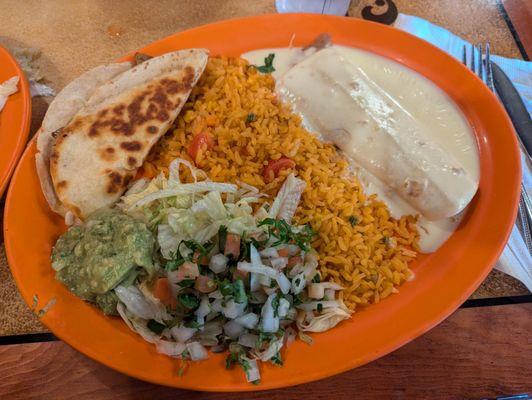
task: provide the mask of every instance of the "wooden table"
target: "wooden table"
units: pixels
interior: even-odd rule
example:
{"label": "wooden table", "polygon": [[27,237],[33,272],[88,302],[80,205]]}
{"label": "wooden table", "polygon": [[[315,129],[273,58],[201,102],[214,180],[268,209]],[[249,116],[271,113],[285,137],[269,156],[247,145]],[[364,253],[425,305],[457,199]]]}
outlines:
{"label": "wooden table", "polygon": [[[336,398],[452,399],[493,397],[527,391],[532,393],[532,349],[530,337],[532,330],[532,296],[521,283],[494,270],[471,298],[457,312],[435,329],[395,352],[371,364],[320,382],[272,392],[226,396],[238,398]],[[49,0],[45,2],[9,0],[0,0],[1,14],[0,44],[8,46],[35,47],[43,50],[39,64],[50,85],[58,90],[82,72],[159,38],[190,27],[233,17],[275,12],[273,0],[161,0],[154,2],[136,0],[113,2],[102,0],[82,1]],[[81,399],[142,398],[151,399],[216,397],[211,395],[172,390],[134,380],[93,362],[56,339],[39,321],[21,300],[7,266],[4,247],[0,248],[0,399]],[[525,0],[431,0],[393,0],[399,12],[416,15],[438,24],[473,42],[490,41],[494,54],[527,59],[532,52],[532,3]],[[364,17],[387,23],[393,22],[393,7],[388,7],[389,0],[353,0],[349,12],[352,17]],[[32,134],[39,127],[49,99],[33,98]]]}

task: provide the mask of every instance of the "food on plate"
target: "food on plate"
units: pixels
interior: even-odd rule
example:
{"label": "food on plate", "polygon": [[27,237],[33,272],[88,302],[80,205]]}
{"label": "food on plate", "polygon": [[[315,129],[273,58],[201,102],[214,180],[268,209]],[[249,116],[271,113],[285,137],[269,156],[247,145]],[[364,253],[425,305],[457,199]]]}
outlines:
{"label": "food on plate", "polygon": [[[220,57],[210,58],[205,71],[176,121],[176,129],[163,137],[151,152],[142,169],[147,177],[156,176],[161,172],[168,173],[168,166],[175,157],[186,158],[204,171],[211,180],[219,182],[245,183],[256,187],[270,198],[274,198],[287,178],[291,173],[306,183],[306,187],[294,217],[296,224],[310,224],[316,235],[313,245],[317,253],[320,271],[324,280],[332,280],[345,288],[340,294],[348,307],[353,310],[360,306],[376,302],[396,292],[400,284],[414,276],[408,265],[416,256],[418,235],[415,225],[415,217],[411,215],[396,219],[392,218],[386,206],[374,196],[366,196],[357,180],[350,173],[348,160],[331,145],[320,140],[302,126],[300,118],[291,111],[288,105],[281,102],[275,92],[275,82],[271,75],[260,72],[243,59]],[[212,149],[205,148],[199,157],[192,159],[187,152],[198,134],[210,135],[214,143]],[[289,159],[291,163],[282,162],[283,168],[275,168],[272,181],[270,173],[272,162]],[[193,178],[185,171],[184,179],[189,181]]]}
{"label": "food on plate", "polygon": [[285,74],[279,83],[282,95],[290,100],[296,110],[307,117],[310,124],[328,140],[333,142],[358,163],[396,192],[419,213],[432,220],[450,217],[462,211],[476,192],[478,181],[468,174],[461,164],[435,142],[429,140],[424,132],[431,128],[405,110],[397,99],[392,98],[384,89],[371,80],[357,64],[349,59],[349,50],[334,46],[318,52],[299,63]]}
{"label": "food on plate", "polygon": [[[80,298],[98,303],[106,314],[116,314],[116,296],[112,296],[111,290],[120,283],[131,281],[142,271],[149,277],[154,275],[155,269],[153,258],[155,237],[144,223],[118,211],[102,209],[90,216],[86,221],[86,225],[74,226],[59,238],[53,249],[52,256],[52,266],[57,272],[55,277]],[[109,302],[114,299],[115,305]]]}
{"label": "food on plate", "polygon": [[[250,383],[260,381],[260,361],[282,365],[282,351],[296,338],[312,343],[306,332],[324,332],[347,320],[359,307],[376,303],[399,291],[401,284],[415,277],[410,265],[420,251],[420,233],[425,249],[441,244],[453,229],[478,186],[478,158],[467,124],[454,105],[433,85],[395,63],[357,50],[332,45],[324,35],[304,49],[264,49],[245,54],[245,58],[220,56],[208,58],[203,50],[180,51],[153,58],[137,53],[134,67],[128,63],[108,65],[95,74],[99,80],[81,77],[79,95],[74,83],[59,95],[41,129],[37,164],[44,190],[53,208],[61,214],[73,213],[79,219],[57,240],[51,255],[57,279],[77,296],[97,305],[105,314],[121,316],[129,328],[154,345],[159,353],[184,360],[203,360],[211,352],[227,352],[227,369],[239,364]],[[393,79],[408,80],[412,95]],[[164,118],[146,118],[143,113],[164,112]],[[127,108],[128,118],[118,119]]]}
{"label": "food on plate", "polygon": [[99,86],[132,67],[130,61],[99,66],[83,74],[68,84],[55,98],[51,103],[44,118],[41,126],[37,133],[36,169],[38,174],[42,190],[51,209],[65,216],[67,210],[57,198],[50,173],[50,158],[55,140],[61,129],[68,124],[88,100]]}
{"label": "food on plate", "polygon": [[[197,361],[208,357],[206,347],[218,352],[228,350],[227,366],[241,365],[249,382],[260,380],[258,361],[282,365],[281,349],[295,339],[298,329],[306,340],[305,332],[323,332],[351,316],[349,311],[337,294],[343,287],[333,282],[322,282],[316,254],[311,245],[314,233],[308,225],[295,225],[291,221],[306,183],[291,174],[287,178],[273,202],[259,202],[262,194],[253,186],[213,182],[204,178],[205,174],[184,160],[176,159],[171,164],[168,179],[162,174],[150,180],[140,179],[126,192],[116,208],[98,210],[81,225],[72,227],[57,241],[52,253],[52,266],[57,272],[56,277],[80,298],[96,303],[105,313],[120,315],[131,329],[156,346],[157,351],[165,355]],[[192,183],[183,183],[179,174],[183,166],[194,178]]]}
{"label": "food on plate", "polygon": [[6,103],[9,96],[17,92],[18,91],[18,87],[19,77],[15,76],[9,79],[8,79],[2,83],[0,83],[0,111],[4,108],[5,104]]}
{"label": "food on plate", "polygon": [[[417,73],[391,60],[363,50],[334,45],[316,52],[316,48],[282,48],[254,50],[242,56],[256,65],[269,56],[276,79],[276,93],[302,117],[305,128],[342,148],[366,193],[375,194],[385,203],[394,219],[406,215],[418,215],[416,224],[420,234],[419,247],[424,252],[433,252],[446,241],[459,224],[466,207],[478,188],[479,176],[479,163],[476,139],[468,123],[454,102],[438,87]],[[310,80],[312,85],[304,84]]]}
{"label": "food on plate", "polygon": [[[202,49],[191,49],[169,53],[153,58],[133,67],[126,64],[115,64],[88,72],[97,79],[84,77],[68,86],[56,101],[56,106],[49,112],[39,135],[39,152],[36,159],[44,189],[51,201],[52,208],[64,212],[69,211],[81,220],[99,208],[111,205],[118,199],[134,176],[138,168],[153,145],[167,130],[179,112],[205,65],[208,53]],[[80,95],[76,89],[77,85],[81,87]]]}

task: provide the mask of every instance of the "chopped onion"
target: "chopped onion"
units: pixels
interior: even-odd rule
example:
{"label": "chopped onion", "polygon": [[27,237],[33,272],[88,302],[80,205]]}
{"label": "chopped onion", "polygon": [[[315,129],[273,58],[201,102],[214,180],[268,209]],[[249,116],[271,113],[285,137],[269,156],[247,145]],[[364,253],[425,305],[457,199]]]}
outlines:
{"label": "chopped onion", "polygon": [[333,289],[325,289],[324,297],[322,297],[326,300],[333,300],[335,299],[335,295],[336,291]]}
{"label": "chopped onion", "polygon": [[223,332],[222,325],[221,321],[217,320],[217,321],[206,322],[202,331],[198,331],[194,337],[194,339],[198,340],[201,344],[211,346],[218,344],[218,340],[217,336]]}
{"label": "chopped onion", "polygon": [[220,315],[220,312],[211,311],[205,318],[205,319],[207,322],[211,321],[216,318]]}
{"label": "chopped onion", "polygon": [[255,273],[263,275],[268,276],[271,278],[276,278],[277,272],[276,270],[270,267],[265,266],[261,264],[258,267],[254,264],[247,262],[239,262],[237,265],[237,269],[241,271],[246,272]]}
{"label": "chopped onion", "polygon": [[284,338],[286,346],[288,346],[292,344],[295,341],[297,333],[296,332],[292,327],[288,327],[285,331],[285,335]]}
{"label": "chopped onion", "polygon": [[317,283],[311,283],[308,287],[308,294],[309,298],[316,299],[323,299],[324,295],[324,290],[325,290],[323,286]]}
{"label": "chopped onion", "polygon": [[157,352],[169,356],[174,357],[181,358],[183,353],[187,349],[187,345],[183,343],[176,342],[164,340],[159,340],[155,342]]}
{"label": "chopped onion", "polygon": [[226,317],[230,319],[234,319],[242,314],[247,305],[246,303],[238,303],[233,300],[235,299],[232,299],[227,302],[225,307],[222,308],[222,312]]}
{"label": "chopped onion", "polygon": [[250,244],[250,257],[251,263],[255,268],[259,268],[263,265],[262,264],[261,258],[259,253],[253,244]]}
{"label": "chopped onion", "polygon": [[244,327],[240,324],[235,321],[235,320],[231,320],[226,323],[225,323],[223,327],[224,333],[232,339],[236,339],[237,338],[244,333]]}
{"label": "chopped onion", "polygon": [[340,306],[338,302],[339,301],[334,300],[332,301],[316,301],[304,303],[297,305],[296,308],[306,311],[312,311],[317,310],[319,303],[323,309],[330,308],[336,308]]}
{"label": "chopped onion", "polygon": [[258,335],[247,333],[249,334],[244,334],[239,337],[238,342],[242,346],[250,348],[254,348],[257,344],[259,337]]}
{"label": "chopped onion", "polygon": [[257,314],[253,313],[248,313],[246,314],[236,318],[235,321],[241,325],[248,329],[253,329],[257,326],[259,318]]}
{"label": "chopped onion", "polygon": [[254,382],[260,380],[260,374],[257,362],[256,360],[248,359],[247,357],[243,357],[241,358],[248,362],[249,368],[246,372],[246,376],[247,382]]}
{"label": "chopped onion", "polygon": [[260,323],[262,332],[271,332],[269,333],[277,332],[279,328],[279,318],[274,316],[274,311],[272,302],[277,293],[273,293],[269,295],[269,296],[261,311],[261,319]]}
{"label": "chopped onion", "polygon": [[263,286],[262,289],[263,290],[265,294],[269,295],[277,292],[277,288],[271,288],[268,286]]}
{"label": "chopped onion", "polygon": [[224,255],[220,253],[215,255],[210,259],[209,264],[209,269],[215,273],[220,273],[224,272],[227,268],[227,264],[229,259]]}
{"label": "chopped onion", "polygon": [[210,348],[211,352],[216,353],[220,353],[225,351],[226,349],[224,345],[222,344],[218,344],[220,345],[215,345]]}
{"label": "chopped onion", "polygon": [[273,247],[268,247],[270,248],[266,248],[260,251],[260,255],[263,257],[268,258],[275,258],[279,257],[279,255],[277,249]]}
{"label": "chopped onion", "polygon": [[291,283],[291,287],[292,293],[296,294],[296,295],[302,292],[306,285],[305,273],[301,271],[298,275],[294,276]]}
{"label": "chopped onion", "polygon": [[260,277],[263,276],[255,273],[250,273],[250,289],[253,293],[254,292],[260,289]]}
{"label": "chopped onion", "polygon": [[287,294],[289,292],[291,288],[291,284],[287,277],[282,272],[278,272],[277,278],[277,282],[281,291],[283,294]]}
{"label": "chopped onion", "polygon": [[289,308],[287,313],[285,317],[286,320],[295,320],[297,315],[297,311],[295,307],[290,307],[292,308]]}
{"label": "chopped onion", "polygon": [[223,308],[223,299],[219,298],[221,299],[216,299],[211,305],[211,309],[216,312],[222,312]]}
{"label": "chopped onion", "polygon": [[261,361],[265,362],[269,360],[273,357],[279,352],[283,345],[283,338],[279,338],[281,339],[273,340],[270,343],[270,344],[267,349],[263,352],[259,354],[259,357]]}
{"label": "chopped onion", "polygon": [[200,306],[198,308],[195,312],[196,316],[199,318],[204,318],[211,312],[211,308],[209,300],[209,297],[205,295],[204,294],[201,298]]}
{"label": "chopped onion", "polygon": [[183,342],[183,343],[190,339],[194,334],[198,330],[194,328],[190,328],[183,325],[179,325],[174,327],[170,329],[170,332],[172,336],[175,340],[179,342]]}
{"label": "chopped onion", "polygon": [[223,297],[222,293],[218,290],[217,290],[208,294],[208,297],[214,299],[222,299]]}
{"label": "chopped onion", "polygon": [[189,354],[192,361],[196,361],[203,360],[208,358],[208,354],[206,349],[205,348],[205,347],[198,342],[193,342],[186,344],[186,350],[187,348]]}
{"label": "chopped onion", "polygon": [[274,257],[276,258],[271,258],[270,261],[271,266],[275,269],[280,270],[284,269],[287,266],[288,262],[288,258],[284,257]]}
{"label": "chopped onion", "polygon": [[267,287],[270,287],[271,283],[271,278],[268,276],[264,275],[260,275],[259,277],[259,281],[260,285]]}
{"label": "chopped onion", "polygon": [[279,318],[284,318],[287,314],[290,307],[290,302],[284,298],[279,299],[279,303],[277,311]]}
{"label": "chopped onion", "polygon": [[266,302],[268,296],[262,291],[254,291],[250,294],[249,299],[249,303],[254,304],[262,304]]}
{"label": "chopped onion", "polygon": [[211,321],[213,322],[206,323],[204,329],[201,333],[201,335],[212,335],[216,336],[222,333],[222,325],[221,321]]}
{"label": "chopped onion", "polygon": [[322,282],[320,283],[310,283],[308,290],[308,294],[310,298],[321,299],[325,297],[325,290],[333,290],[332,299],[334,299],[334,290],[343,290],[342,286],[333,282]]}

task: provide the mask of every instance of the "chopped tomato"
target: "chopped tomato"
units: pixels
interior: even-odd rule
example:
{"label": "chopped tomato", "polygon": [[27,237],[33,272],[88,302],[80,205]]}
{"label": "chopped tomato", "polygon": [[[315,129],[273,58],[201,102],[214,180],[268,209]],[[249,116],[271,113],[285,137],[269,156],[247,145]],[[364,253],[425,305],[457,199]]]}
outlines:
{"label": "chopped tomato", "polygon": [[165,305],[174,309],[176,308],[177,304],[177,299],[173,296],[168,279],[166,277],[162,277],[157,279],[154,284],[153,289],[153,295],[158,299]]}
{"label": "chopped tomato", "polygon": [[192,257],[192,261],[200,265],[208,265],[209,263],[209,259],[207,255],[200,255],[202,254],[196,251],[193,255]]}
{"label": "chopped tomato", "polygon": [[295,167],[295,162],[289,158],[285,157],[281,157],[280,159],[276,160],[270,160],[263,170],[263,176],[266,182],[267,183],[271,182],[278,176],[280,171],[284,169],[291,169]]}
{"label": "chopped tomato", "polygon": [[231,256],[234,258],[232,259],[237,259],[240,253],[240,243],[241,239],[239,235],[230,233],[228,233],[226,239],[224,251],[224,255],[227,256]]}
{"label": "chopped tomato", "polygon": [[293,256],[288,259],[288,263],[287,265],[288,267],[292,267],[296,265],[304,263],[302,257],[298,256]]}
{"label": "chopped tomato", "polygon": [[180,266],[177,271],[176,279],[178,282],[182,281],[186,279],[194,279],[198,277],[199,275],[199,269],[197,264],[190,262],[187,261]]}
{"label": "chopped tomato", "polygon": [[279,256],[282,257],[288,257],[289,253],[289,251],[287,247],[284,247],[277,250]]}
{"label": "chopped tomato", "polygon": [[201,275],[197,277],[197,278],[194,285],[195,289],[202,293],[208,293],[212,292],[216,290],[217,286],[214,280],[209,277],[204,275]]}
{"label": "chopped tomato", "polygon": [[192,141],[187,150],[188,155],[196,162],[198,154],[202,151],[204,151],[207,149],[211,149],[215,146],[214,139],[207,133],[200,133],[195,135]]}

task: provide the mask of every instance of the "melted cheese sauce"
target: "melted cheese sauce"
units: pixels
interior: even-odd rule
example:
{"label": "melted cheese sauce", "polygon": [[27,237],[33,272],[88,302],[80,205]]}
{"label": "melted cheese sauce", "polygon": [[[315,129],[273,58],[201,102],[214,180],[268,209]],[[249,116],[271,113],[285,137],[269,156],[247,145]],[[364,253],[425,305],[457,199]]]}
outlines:
{"label": "melted cheese sauce", "polygon": [[[273,75],[277,83],[276,90],[284,100],[290,102],[295,112],[301,115],[307,129],[336,144],[352,159],[353,167],[367,194],[376,194],[389,208],[393,217],[409,214],[419,214],[420,246],[423,252],[432,252],[442,245],[458,226],[465,208],[478,188],[479,164],[476,140],[469,125],[460,111],[441,89],[417,73],[393,61],[362,50],[340,46],[333,46],[317,53],[315,49],[284,48],[256,50],[243,55],[251,64],[262,65],[268,54],[275,53]],[[416,175],[427,190],[422,199],[409,198],[400,184],[406,173]],[[429,150],[416,147],[417,142],[426,143]],[[393,166],[403,166],[402,171],[397,172]],[[389,152],[391,161],[387,161],[386,156]],[[356,149],[365,149],[362,155]],[[417,169],[414,174],[410,169]]]}

